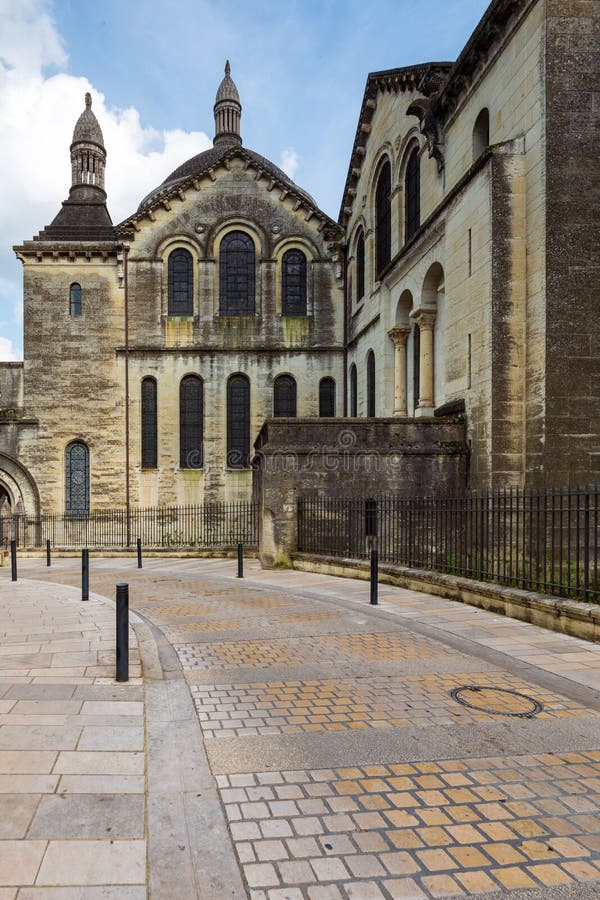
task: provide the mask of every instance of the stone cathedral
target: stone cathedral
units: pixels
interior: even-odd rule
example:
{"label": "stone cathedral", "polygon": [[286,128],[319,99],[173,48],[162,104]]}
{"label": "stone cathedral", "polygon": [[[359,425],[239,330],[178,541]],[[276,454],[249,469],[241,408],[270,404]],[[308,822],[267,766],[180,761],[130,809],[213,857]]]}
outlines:
{"label": "stone cathedral", "polygon": [[[352,432],[357,454],[363,446],[414,461],[385,479],[359,471],[354,488],[413,490],[505,487],[597,479],[600,468],[600,299],[598,294],[600,71],[600,4],[586,0],[493,0],[455,62],[430,62],[368,75],[337,223],[282,171],[242,143],[241,103],[228,63],[216,96],[214,146],[177,167],[119,226],[111,222],[103,183],[107,150],[88,94],[71,142],[72,186],[53,223],[14,249],[24,266],[25,362],[0,364],[0,502],[14,509],[75,514],[103,508],[197,503],[250,498],[254,449],[271,443],[289,453],[301,445]],[[302,484],[315,491],[324,483],[314,471]],[[434,469],[416,461],[427,456],[436,460]]]}

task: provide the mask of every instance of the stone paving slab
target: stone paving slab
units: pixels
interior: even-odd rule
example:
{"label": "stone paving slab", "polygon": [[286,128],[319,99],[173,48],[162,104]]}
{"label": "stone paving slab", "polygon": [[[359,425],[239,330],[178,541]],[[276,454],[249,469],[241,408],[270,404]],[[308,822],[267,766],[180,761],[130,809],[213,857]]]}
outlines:
{"label": "stone paving slab", "polygon": [[[92,588],[109,595],[115,580],[130,580],[133,603],[153,626],[163,677],[146,685],[150,894],[208,898],[241,895],[256,900],[358,900],[453,896],[559,898],[600,896],[600,696],[593,688],[600,663],[600,647],[437,598],[396,588],[380,588],[380,607],[370,609],[366,583],[289,571],[263,571],[247,560],[244,583],[235,579],[235,560],[144,560],[144,570],[136,573],[134,560],[92,560]],[[77,582],[77,565],[62,559],[52,576]],[[92,747],[83,752],[136,754],[136,749]],[[140,777],[61,774],[63,780]],[[68,762],[78,748],[55,751]],[[78,654],[86,648],[64,648]]]}

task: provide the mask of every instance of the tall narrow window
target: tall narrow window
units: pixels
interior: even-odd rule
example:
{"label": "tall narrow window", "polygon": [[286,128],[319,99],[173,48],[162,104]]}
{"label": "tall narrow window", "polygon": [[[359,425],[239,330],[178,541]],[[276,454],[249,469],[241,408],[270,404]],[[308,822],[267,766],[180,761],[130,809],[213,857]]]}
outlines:
{"label": "tall narrow window", "polygon": [[320,380],[319,389],[319,417],[335,417],[336,396],[335,383],[334,378],[326,377]]}
{"label": "tall narrow window", "polygon": [[224,316],[239,316],[254,315],[255,309],[255,250],[253,241],[247,233],[239,231],[232,231],[225,235],[221,241],[219,255],[219,292],[220,314]]}
{"label": "tall narrow window", "polygon": [[391,258],[391,167],[389,161],[386,161],[381,170],[377,181],[375,209],[376,217],[375,235],[376,241],[376,274],[378,279]]}
{"label": "tall narrow window", "polygon": [[71,317],[78,317],[82,315],[82,291],[80,283],[73,283],[70,287],[70,313]]}
{"label": "tall narrow window", "polygon": [[406,168],[405,179],[405,239],[407,240],[420,228],[420,169],[419,148],[415,147],[409,156]]}
{"label": "tall narrow window", "polygon": [[364,236],[361,230],[358,238],[356,248],[356,261],[357,283],[357,302],[363,298],[365,290],[365,247]]}
{"label": "tall narrow window", "polygon": [[357,390],[357,369],[355,364],[352,364],[350,368],[350,417],[357,417],[358,413]]}
{"label": "tall narrow window", "polygon": [[191,469],[202,468],[203,464],[203,384],[202,379],[194,375],[187,375],[180,381],[180,469]]}
{"label": "tall narrow window", "polygon": [[290,249],[284,253],[282,261],[282,316],[305,316],[307,311],[307,262],[304,253],[297,249]]}
{"label": "tall narrow window", "polygon": [[476,161],[489,145],[490,141],[490,129],[489,112],[487,108],[483,108],[480,112],[476,120],[473,130],[472,142],[473,154],[473,161]]}
{"label": "tall narrow window", "polygon": [[142,468],[153,469],[157,467],[157,384],[155,378],[147,377],[142,380],[141,387],[141,464]]}
{"label": "tall narrow window", "polygon": [[367,357],[367,417],[374,417],[376,414],[376,397],[375,374],[375,357],[374,352],[370,350]]}
{"label": "tall narrow window", "polygon": [[248,468],[250,461],[250,383],[246,376],[239,374],[230,377],[227,386],[227,467],[235,469]]}
{"label": "tall narrow window", "polygon": [[66,470],[65,474],[66,494],[66,515],[89,515],[90,494],[89,449],[83,441],[74,441],[67,446],[65,460]]}
{"label": "tall narrow window", "polygon": [[281,375],[276,378],[274,384],[274,417],[296,417],[297,413],[297,387],[295,379],[291,376],[287,375]]}
{"label": "tall narrow window", "polygon": [[173,316],[193,316],[193,261],[191,253],[187,249],[180,248],[171,252],[168,259],[168,315]]}
{"label": "tall narrow window", "polygon": [[415,411],[418,406],[420,394],[420,330],[419,326],[415,324],[413,332],[413,404]]}

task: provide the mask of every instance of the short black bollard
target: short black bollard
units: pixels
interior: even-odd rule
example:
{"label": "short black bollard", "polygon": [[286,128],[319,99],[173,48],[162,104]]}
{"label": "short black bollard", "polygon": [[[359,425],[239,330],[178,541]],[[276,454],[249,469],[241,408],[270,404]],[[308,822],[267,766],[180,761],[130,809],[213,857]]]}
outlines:
{"label": "short black bollard", "polygon": [[123,682],[128,681],[129,645],[129,585],[126,583],[118,583],[116,586],[116,682]]}
{"label": "short black bollard", "polygon": [[17,580],[17,555],[16,540],[11,540],[10,544],[11,554],[11,580],[16,583]]}
{"label": "short black bollard", "polygon": [[88,548],[83,548],[82,553],[82,601],[89,601],[89,552]]}
{"label": "short black bollard", "polygon": [[137,538],[137,565],[138,569],[142,569],[142,545],[141,538]]}
{"label": "short black bollard", "polygon": [[378,553],[376,549],[371,549],[370,564],[370,605],[378,605]]}
{"label": "short black bollard", "polygon": [[238,578],[243,578],[243,544],[238,542],[237,549],[237,562],[238,566],[237,575]]}
{"label": "short black bollard", "polygon": [[51,543],[49,539],[47,539],[46,542],[46,563],[47,567],[51,567]]}

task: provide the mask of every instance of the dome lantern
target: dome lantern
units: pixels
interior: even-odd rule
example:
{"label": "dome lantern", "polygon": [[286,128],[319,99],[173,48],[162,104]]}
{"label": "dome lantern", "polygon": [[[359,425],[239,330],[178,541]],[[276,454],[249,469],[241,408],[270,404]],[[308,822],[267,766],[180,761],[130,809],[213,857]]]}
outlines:
{"label": "dome lantern", "polygon": [[102,131],[96,117],[91,109],[92,101],[89,91],[85,96],[85,109],[79,118],[75,126],[70,150],[72,175],[72,186],[84,184],[98,187],[104,191],[104,178],[106,155]]}
{"label": "dome lantern", "polygon": [[241,105],[237,88],[230,75],[230,64],[228,59],[225,66],[225,75],[218,89],[214,106],[215,128],[215,136],[213,140],[213,145],[224,142],[242,144],[240,131]]}

